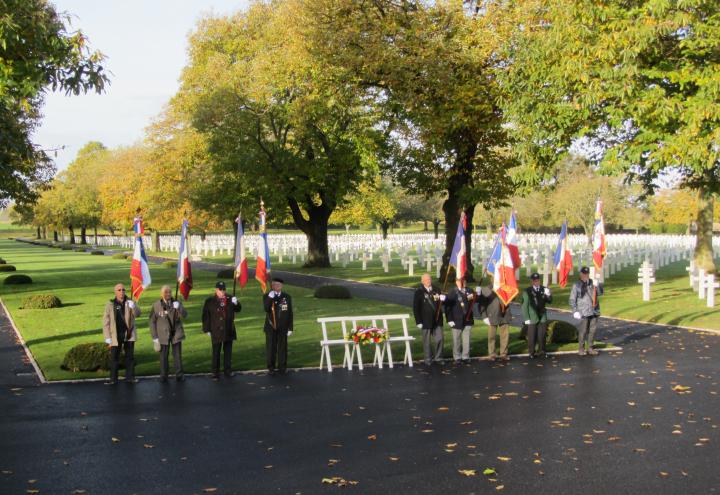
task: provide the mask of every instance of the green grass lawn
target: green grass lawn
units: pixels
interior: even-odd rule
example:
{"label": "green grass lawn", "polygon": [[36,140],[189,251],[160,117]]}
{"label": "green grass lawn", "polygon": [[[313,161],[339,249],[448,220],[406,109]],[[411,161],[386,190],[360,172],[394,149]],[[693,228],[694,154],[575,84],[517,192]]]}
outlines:
{"label": "green grass lawn", "polygon": [[[112,288],[115,283],[128,281],[129,261],[31,245],[0,239],[0,256],[17,267],[18,272],[30,275],[35,283],[27,286],[9,286],[1,284],[7,274],[0,275],[0,294],[33,354],[48,379],[52,380],[101,377],[107,373],[77,373],[61,370],[60,365],[67,350],[80,343],[102,341],[101,321],[104,305],[112,296]],[[315,319],[326,316],[409,313],[409,308],[365,299],[339,300],[318,300],[313,297],[312,291],[296,287],[287,287],[294,300],[296,320],[295,331],[289,342],[289,367],[314,366],[319,364],[321,331]],[[259,286],[252,280],[240,296],[243,309],[236,321],[239,337],[234,349],[234,365],[236,369],[264,369],[264,335],[262,331],[263,317]],[[197,270],[194,273],[195,287],[186,306],[190,315],[185,324],[187,335],[183,349],[186,372],[207,372],[210,368],[210,342],[201,331],[199,319],[204,298],[211,294],[216,278],[213,273]],[[139,302],[144,314],[138,319],[139,341],[136,345],[137,373],[141,375],[157,374],[159,369],[157,355],[153,350],[147,326],[147,316],[150,304],[157,296],[161,285],[174,283],[175,270],[152,264],[151,269],[153,282]],[[49,310],[20,310],[23,298],[29,294],[53,293],[63,301],[63,307]],[[487,354],[487,326],[480,324],[472,332],[472,356]],[[525,341],[519,339],[519,329],[513,328],[511,334],[511,353],[523,353],[527,350]],[[411,332],[417,339],[412,347],[415,360],[422,357],[419,332],[411,325]],[[446,330],[445,356],[451,357],[450,331]],[[372,349],[368,345],[364,350],[364,362],[372,362]],[[342,358],[341,350],[333,349],[334,363],[339,364]],[[563,347],[554,346],[549,350],[567,350],[575,348],[577,344],[569,344]],[[394,346],[395,359],[402,358],[401,345]],[[339,338],[339,329],[332,337]]]}

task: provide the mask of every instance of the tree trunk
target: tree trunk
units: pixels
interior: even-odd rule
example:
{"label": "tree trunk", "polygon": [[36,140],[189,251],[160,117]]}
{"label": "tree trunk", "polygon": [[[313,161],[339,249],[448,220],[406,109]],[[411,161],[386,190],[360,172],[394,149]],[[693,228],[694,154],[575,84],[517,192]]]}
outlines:
{"label": "tree trunk", "polygon": [[94,231],[94,243],[96,247],[98,244],[98,231],[97,226],[95,226],[93,227]]}
{"label": "tree trunk", "polygon": [[42,229],[42,238],[46,240],[47,238],[47,230],[45,226],[43,226]]}
{"label": "tree trunk", "polygon": [[161,251],[160,233],[158,229],[153,232],[153,250],[159,252]]}
{"label": "tree trunk", "polygon": [[423,230],[426,231],[430,230],[429,229],[428,225],[428,221],[427,220],[423,220],[424,226]]}
{"label": "tree trunk", "polygon": [[706,188],[701,188],[698,192],[698,205],[697,220],[696,243],[694,254],[695,266],[699,269],[703,269],[708,273],[716,273],[716,269],[713,258],[712,236],[714,205],[714,198],[712,193]]}
{"label": "tree trunk", "polygon": [[439,237],[439,226],[441,222],[441,220],[436,218],[434,220],[433,218],[434,238],[434,239],[438,239]]}
{"label": "tree trunk", "polygon": [[204,241],[206,240],[206,236],[207,234],[206,230],[202,230],[201,233],[201,240]]}
{"label": "tree trunk", "polygon": [[58,234],[57,230],[53,230],[53,240],[54,242],[58,242]]}
{"label": "tree trunk", "polygon": [[40,226],[37,226],[36,229],[36,237],[37,239],[41,239],[41,230]]}
{"label": "tree trunk", "polygon": [[349,235],[350,225],[351,224],[345,224],[346,235]]}
{"label": "tree trunk", "polygon": [[380,223],[380,227],[382,232],[382,235],[383,239],[387,239],[389,226],[389,222],[385,221],[381,221]]}
{"label": "tree trunk", "polygon": [[303,215],[299,204],[295,198],[287,198],[295,225],[306,235],[308,242],[308,258],[304,266],[307,267],[331,267],[330,262],[328,240],[328,220],[334,208],[327,205],[324,200],[320,205],[315,204],[311,201],[307,201],[303,206],[308,216],[307,220]]}
{"label": "tree trunk", "polygon": [[87,226],[83,225],[81,227],[81,245],[85,245],[87,244],[86,231],[86,227]]}
{"label": "tree trunk", "polygon": [[72,225],[70,225],[68,226],[69,234],[69,243],[71,244],[75,244],[75,239],[74,230]]}

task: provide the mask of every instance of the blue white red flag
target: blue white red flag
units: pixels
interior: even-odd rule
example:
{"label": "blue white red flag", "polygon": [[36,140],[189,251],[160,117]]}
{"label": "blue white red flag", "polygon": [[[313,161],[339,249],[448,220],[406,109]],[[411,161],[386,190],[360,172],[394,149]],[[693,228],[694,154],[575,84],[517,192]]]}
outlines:
{"label": "blue white red flag", "polygon": [[562,226],[557,246],[554,257],[554,261],[555,267],[558,273],[558,282],[560,286],[564,288],[566,286],[569,274],[572,269],[572,258],[571,253],[568,247],[567,230],[567,221],[565,221]]}
{"label": "blue white red flag", "polygon": [[456,278],[464,278],[467,271],[467,261],[466,240],[467,218],[464,210],[461,214],[454,243],[449,262],[449,266],[455,267],[456,274]]}
{"label": "blue white red flag", "polygon": [[262,201],[261,202],[261,208],[259,214],[259,232],[260,238],[258,243],[257,260],[255,275],[256,280],[260,283],[263,292],[266,291],[268,276],[271,269],[270,264],[270,258],[267,240],[266,225],[266,213],[264,209]]}
{"label": "blue white red flag", "polygon": [[146,288],[151,284],[151,279],[147,257],[144,250],[142,234],[144,233],[144,227],[141,217],[135,217],[133,229],[135,233],[135,245],[131,267],[130,275],[131,279],[131,293],[133,298],[139,299],[142,292]]}
{"label": "blue white red flag", "polygon": [[234,275],[241,288],[245,287],[248,279],[248,267],[245,252],[245,245],[244,234],[241,216],[240,214],[235,221],[238,225],[237,230],[235,249],[235,258],[234,262],[235,266],[235,271]]}
{"label": "blue white red flag", "polygon": [[607,250],[604,219],[602,211],[602,201],[598,198],[596,207],[594,228],[592,237],[593,251],[593,259],[594,265],[597,270],[601,270],[603,265],[604,258],[607,254]]}
{"label": "blue white red flag", "polygon": [[506,226],[503,224],[497,238],[493,251],[489,260],[487,271],[493,276],[493,290],[504,304],[507,305],[516,297],[519,292],[517,281],[515,277],[515,267],[507,242],[507,233]]}
{"label": "blue white red flag", "polygon": [[190,258],[190,251],[189,223],[187,220],[183,220],[181,234],[179,256],[177,270],[177,279],[179,286],[179,290],[185,300],[187,300],[193,285]]}
{"label": "blue white red flag", "polygon": [[522,266],[518,245],[517,224],[516,212],[512,210],[510,220],[507,230],[506,242],[516,269]]}

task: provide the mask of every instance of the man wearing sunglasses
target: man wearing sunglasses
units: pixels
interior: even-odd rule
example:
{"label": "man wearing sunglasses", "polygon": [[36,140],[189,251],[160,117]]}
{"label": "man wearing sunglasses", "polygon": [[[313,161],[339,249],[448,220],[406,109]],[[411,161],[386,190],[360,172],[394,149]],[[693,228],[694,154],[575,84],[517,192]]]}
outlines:
{"label": "man wearing sunglasses", "polygon": [[240,312],[241,306],[236,297],[227,297],[225,282],[217,281],[215,288],[215,294],[206,300],[203,308],[202,319],[202,331],[211,337],[212,347],[212,376],[214,380],[219,380],[220,354],[222,348],[224,361],[223,363],[225,377],[232,377],[232,343],[237,337],[234,322],[235,314]]}
{"label": "man wearing sunglasses", "polygon": [[106,383],[112,385],[117,384],[120,355],[124,348],[125,356],[125,382],[131,384],[137,381],[134,377],[134,344],[137,338],[135,319],[141,315],[140,308],[131,300],[127,298],[123,284],[117,284],[114,289],[115,296],[106,304],[103,319],[103,331],[105,342],[110,348],[111,359],[110,380]]}

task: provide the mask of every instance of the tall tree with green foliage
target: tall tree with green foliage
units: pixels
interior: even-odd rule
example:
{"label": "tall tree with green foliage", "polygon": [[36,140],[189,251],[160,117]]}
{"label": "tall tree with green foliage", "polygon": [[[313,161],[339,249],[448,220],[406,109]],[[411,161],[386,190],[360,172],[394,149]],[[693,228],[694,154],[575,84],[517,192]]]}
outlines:
{"label": "tall tree with green foliage", "polygon": [[[287,1],[268,3],[253,3],[247,11],[230,16],[204,19],[190,38],[190,61],[183,73],[181,89],[173,104],[206,139],[210,156],[208,189],[216,195],[235,195],[234,188],[253,197],[256,205],[261,196],[271,208],[289,209],[296,226],[306,234],[308,241],[308,266],[329,266],[327,228],[330,215],[365,178],[367,169],[373,169],[380,136],[366,103],[354,88],[336,84],[322,64],[307,49],[307,38],[298,28],[297,20],[303,8],[301,1]],[[234,216],[243,204],[238,203],[227,213]]]}
{"label": "tall tree with green foliage", "polygon": [[103,64],[103,54],[89,51],[86,37],[79,31],[71,31],[68,15],[57,12],[54,6],[46,0],[0,0],[0,136],[0,207],[12,199],[19,204],[35,201],[43,185],[49,181],[54,171],[52,163],[46,152],[33,143],[31,137],[41,118],[40,110],[45,92],[49,90],[75,94],[94,90],[101,93],[108,81]]}
{"label": "tall tree with green foliage", "polygon": [[[491,22],[485,24],[488,30],[478,30],[478,22],[470,17],[460,1],[380,0],[369,2],[358,0],[304,0],[310,15],[300,21],[315,38],[311,50],[324,59],[330,74],[364,94],[382,114],[392,147],[386,158],[386,172],[410,192],[427,196],[442,195],[446,237],[443,274],[447,273],[448,262],[461,212],[465,210],[469,225],[466,250],[471,253],[472,218],[475,204],[482,203],[491,206],[501,204],[513,191],[509,171],[515,163],[508,150],[509,142],[498,100],[499,87],[495,77],[499,64],[493,49],[495,36]],[[473,267],[469,262],[468,277],[472,279]]]}
{"label": "tall tree with green foliage", "polygon": [[[524,18],[518,22],[514,34],[508,37],[504,59],[511,61],[501,80],[506,93],[503,108],[520,144],[515,148],[520,157],[540,176],[579,138],[585,138],[589,148],[595,150],[603,171],[628,175],[642,184],[648,193],[653,191],[661,174],[672,171],[682,177],[682,185],[698,195],[696,265],[710,272],[715,271],[712,254],[712,218],[715,198],[720,191],[720,2],[704,0],[640,0],[634,1],[548,0],[523,4]],[[508,8],[516,7],[523,2],[507,2]]]}

